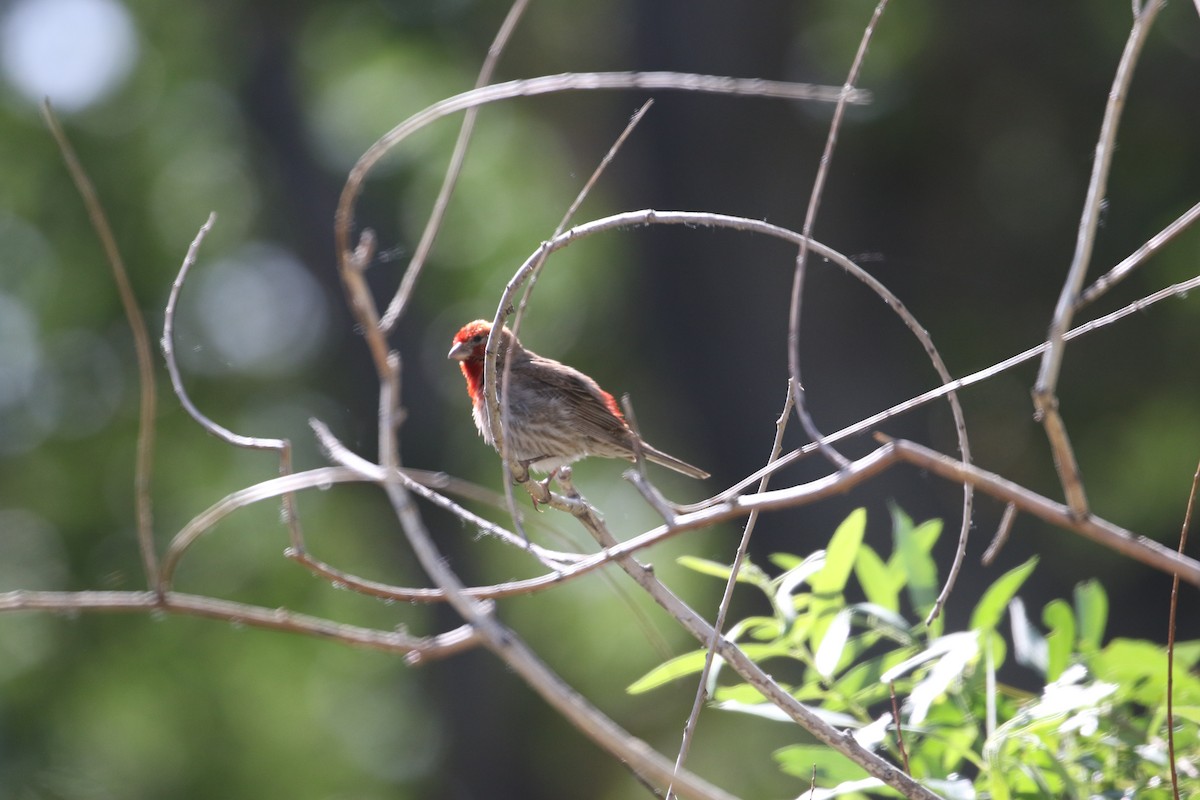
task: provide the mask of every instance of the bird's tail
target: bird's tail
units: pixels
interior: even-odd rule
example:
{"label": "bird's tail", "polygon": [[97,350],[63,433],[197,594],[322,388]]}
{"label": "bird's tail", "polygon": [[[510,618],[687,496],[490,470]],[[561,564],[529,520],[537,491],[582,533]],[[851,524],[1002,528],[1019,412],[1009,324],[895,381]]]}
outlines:
{"label": "bird's tail", "polygon": [[641,448],[644,457],[648,460],[693,478],[704,480],[710,477],[709,473],[703,470],[666,453],[642,441]]}

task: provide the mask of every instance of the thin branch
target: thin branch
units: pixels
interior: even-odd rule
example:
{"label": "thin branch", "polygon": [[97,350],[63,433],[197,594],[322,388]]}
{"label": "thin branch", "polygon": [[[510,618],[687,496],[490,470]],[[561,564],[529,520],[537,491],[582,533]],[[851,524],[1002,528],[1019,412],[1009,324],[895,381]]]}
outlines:
{"label": "thin branch", "polygon": [[[354,226],[354,208],[370,170],[390,150],[412,134],[442,117],[474,107],[511,98],[569,91],[614,90],[671,90],[822,102],[835,102],[844,95],[842,88],[783,82],[666,72],[642,73],[568,73],[490,85],[444,99],[413,115],[383,136],[362,155],[350,172],[339,202],[335,218],[336,251],[340,262],[351,256],[351,232]],[[857,90],[848,98],[849,102],[865,103],[870,101],[870,93]]]}
{"label": "thin branch", "polygon": [[1079,534],[1116,552],[1166,573],[1175,575],[1200,588],[1200,562],[1178,554],[1156,541],[1137,535],[1092,515],[1080,521],[1069,507],[1036,494],[1020,485],[970,465],[965,465],[934,451],[911,442],[897,440],[893,443],[897,457],[955,482],[966,481],[993,497],[1013,503],[1020,509],[1059,527]]}
{"label": "thin branch", "polygon": [[[1180,799],[1175,750],[1174,721],[1174,660],[1179,587],[1179,575],[1173,578],[1169,612],[1167,652],[1168,656],[1166,691],[1166,719],[1169,765],[1173,793],[1176,800]],[[1184,555],[1192,519],[1198,485],[1200,485],[1200,464],[1198,464],[1191,485],[1177,551],[1180,556]]]}
{"label": "thin branch", "polygon": [[900,712],[896,694],[894,681],[889,681],[888,687],[893,711],[892,712],[895,723],[898,748],[901,755],[905,772],[911,774],[911,770],[908,756],[904,742],[902,725]]}
{"label": "thin branch", "polygon": [[626,392],[621,399],[621,406],[626,421],[634,434],[632,440],[634,459],[634,467],[623,472],[623,478],[632,483],[649,505],[669,524],[676,514],[676,507],[666,499],[650,479],[647,473],[643,449],[643,440],[631,398]]}
{"label": "thin branch", "polygon": [[990,566],[1010,536],[1012,528],[1016,515],[1016,505],[1010,501],[1006,506],[994,537],[991,543],[981,558],[981,563],[985,566]]}
{"label": "thin branch", "polygon": [[375,650],[403,654],[408,662],[413,664],[447,656],[476,646],[476,638],[467,627],[431,637],[414,637],[392,630],[386,631],[345,624],[280,608],[269,608],[203,596],[174,592],[147,592],[91,591],[71,592],[19,590],[0,594],[0,612],[35,610],[67,612],[123,612],[166,613],[215,619],[240,625],[312,636]]}
{"label": "thin branch", "polygon": [[[871,431],[887,420],[909,412],[958,390],[983,382],[1020,364],[1034,359],[1046,351],[1048,344],[1044,342],[986,368],[923,393],[827,435],[826,440],[832,442]],[[1069,331],[1064,338],[1070,341],[1109,326],[1128,316],[1139,313],[1166,299],[1185,296],[1190,292],[1200,288],[1200,275],[1191,279],[1161,289],[1104,316],[1083,324]],[[818,446],[814,442],[785,454],[773,464],[756,471],[713,498],[680,509],[690,511],[736,496],[759,480],[763,474],[784,468],[816,452]]]}
{"label": "thin branch", "polygon": [[[707,686],[716,652],[717,641],[724,633],[726,618],[740,570],[747,556],[749,543],[760,513],[753,510],[747,517],[713,626],[711,636],[707,644],[704,664],[697,682],[697,688],[692,707],[686,722],[682,741],[676,761],[676,769],[681,768],[686,761],[698,722],[699,715],[707,696]],[[795,399],[794,382],[789,380],[785,394],[785,401],[780,414],[776,420],[774,441],[767,461],[768,465],[778,458],[782,449],[782,443]],[[770,480],[770,473],[762,477],[758,487],[758,493],[766,491]],[[668,800],[672,795],[668,788]]]}
{"label": "thin branch", "polygon": [[1090,261],[1114,150],[1117,130],[1134,69],[1153,20],[1164,5],[1163,0],[1148,0],[1136,14],[1108,98],[1077,236],[1075,252],[1055,309],[1048,337],[1048,347],[1043,357],[1033,394],[1035,409],[1045,428],[1067,504],[1076,516],[1082,518],[1090,512],[1077,461],[1058,407],[1057,385],[1064,354],[1065,333],[1070,327]]}
{"label": "thin branch", "polygon": [[[452,155],[431,213],[399,287],[380,320],[380,327],[386,334],[393,329],[405,311],[419,277],[440,230],[451,197],[462,169],[478,113],[478,107],[472,107],[465,112]],[[496,34],[475,82],[475,88],[486,86],[491,80],[498,62],[528,4],[528,0],[515,0]]]}
{"label": "thin branch", "polygon": [[[381,485],[420,563],[436,585],[447,592],[447,601],[475,632],[482,643],[497,656],[573,726],[608,752],[627,764],[641,776],[663,786],[672,780],[672,764],[644,742],[630,735],[555,674],[514,632],[501,624],[494,616],[491,605],[468,596],[463,585],[433,544],[428,531],[404,487],[396,470],[386,470]],[[689,795],[704,800],[733,800],[731,795],[690,773],[681,773],[676,779]],[[354,461],[348,460],[341,465],[354,469]],[[336,458],[336,453],[327,451],[331,458]]]}
{"label": "thin branch", "polygon": [[[844,96],[836,106],[808,205],[795,264],[791,301],[789,309],[788,344],[789,371],[796,396],[796,411],[806,433],[817,445],[820,451],[837,467],[844,468],[848,462],[818,430],[808,410],[801,376],[799,352],[800,318],[809,246],[818,210],[846,108],[846,101]],[[964,483],[962,517],[955,554],[946,579],[925,620],[927,625],[939,616],[955,585],[964,561],[973,514],[973,489]],[[870,42],[887,5],[887,0],[880,0],[864,30],[844,87],[848,94],[857,82]],[[921,342],[944,384],[951,381],[950,374],[928,334],[898,301],[895,306],[889,303]],[[971,452],[964,416],[957,396],[952,392],[948,396],[955,425],[961,457],[965,463],[971,463]]]}
{"label": "thin branch", "polygon": [[[369,596],[390,601],[413,603],[441,603],[447,601],[447,592],[438,588],[420,588],[400,587],[369,580],[337,569],[308,555],[289,552],[286,555],[333,584]],[[493,600],[507,597],[528,595],[563,585],[576,578],[598,569],[610,562],[609,558],[590,560],[584,565],[580,556],[580,567],[568,567],[533,578],[521,580],[515,580],[487,586],[475,586],[464,588],[464,595],[481,600]]]}
{"label": "thin branch", "polygon": [[[519,283],[516,278],[507,285],[496,313],[485,350],[484,373],[484,403],[496,448],[501,455],[504,491],[515,526],[522,532],[513,494],[513,477],[506,433],[511,427],[507,390],[511,373],[511,351],[507,352],[499,385],[502,389],[497,393],[496,359],[497,341],[507,316],[513,313],[512,334],[519,338],[520,328],[530,297],[551,250],[540,246],[529,269],[523,273]],[[647,100],[631,118],[594,170],[564,214],[555,229],[551,239],[559,238],[583,202],[622,146],[653,104],[653,100]],[[520,284],[524,284],[524,291],[521,301],[514,309],[511,299]],[[527,489],[531,488],[526,470],[521,481]]]}
{"label": "thin branch", "polygon": [[[1155,541],[1133,533],[1094,515],[1085,520],[1076,520],[1066,506],[1044,497],[998,475],[961,462],[912,442],[883,438],[887,443],[852,463],[845,470],[790,487],[734,497],[692,512],[677,515],[670,525],[659,526],[617,543],[606,545],[603,552],[580,561],[572,569],[584,569],[595,559],[613,559],[623,565],[623,557],[687,532],[745,516],[754,511],[778,510],[803,506],[846,492],[901,462],[911,463],[956,483],[969,482],[978,490],[1005,502],[1012,502],[1021,510],[1063,529],[1080,535],[1141,563],[1169,574],[1178,574],[1185,581],[1200,588],[1200,561],[1179,554]],[[560,508],[580,518],[588,512],[564,505]],[[555,496],[552,504],[558,509],[561,501]]]}
{"label": "thin branch", "polygon": [[128,276],[128,272],[96,191],[47,99],[42,106],[43,116],[58,146],[63,159],[83,201],[91,223],[100,241],[113,274],[114,280],[133,339],[136,357],[140,398],[134,486],[138,544],[147,581],[151,588],[158,586],[158,559],[154,541],[151,489],[155,437],[156,393],[151,344],[147,326]]}
{"label": "thin branch", "polygon": [[378,376],[382,381],[389,374],[388,359],[391,352],[385,334],[380,325],[377,307],[365,278],[365,273],[373,260],[377,245],[376,234],[369,228],[363,231],[353,249],[339,250],[338,268],[349,307],[364,336]]}
{"label": "thin branch", "polygon": [[[615,557],[617,564],[691,635],[704,645],[714,642],[717,654],[738,674],[797,723],[821,741],[844,755],[872,775],[898,791],[904,796],[916,800],[934,800],[938,796],[873,752],[865,748],[850,734],[843,734],[782,688],[738,647],[718,634],[714,640],[714,628],[658,580],[651,569],[639,563],[631,554],[656,538],[666,538],[691,527],[690,521],[696,522],[695,528],[707,527],[718,519],[699,520],[701,515],[692,515],[685,527],[665,526],[636,538],[642,543],[632,546],[631,541],[617,542],[596,512],[588,506],[561,507],[572,513],[604,549],[605,557]],[[754,498],[780,493],[775,491],[738,499],[729,508],[731,518],[755,509],[738,507],[738,503],[754,504]],[[821,485],[801,503],[823,494],[834,478],[827,477],[814,482]],[[853,463],[839,478],[859,474]],[[874,473],[875,465],[868,463],[863,470],[864,478]],[[682,779],[671,781],[679,789],[685,789]],[[878,461],[874,454],[860,461]]]}
{"label": "thin branch", "polygon": [[1133,73],[1151,24],[1164,4],[1161,0],[1149,0],[1135,16],[1108,98],[1096,148],[1093,166],[1078,230],[1074,255],[1056,307],[1048,338],[1050,346],[1044,356],[1037,382],[1038,392],[1054,393],[1063,356],[1063,336],[1069,327],[1091,257],[1115,147],[1116,134]]}
{"label": "thin branch", "polygon": [[[175,355],[174,326],[179,297],[188,274],[196,262],[200,246],[215,223],[216,213],[211,213],[190,245],[171,289],[165,309],[161,346],[174,393],[183,408],[205,431],[233,446],[242,448],[278,451],[280,475],[286,477],[292,473],[291,443],[286,439],[252,437],[236,434],[207,417],[194,405],[184,385]],[[294,496],[287,492],[282,498],[283,516],[288,527],[292,548],[303,552],[304,543]],[[163,568],[155,585],[162,591],[168,590],[178,557],[183,553],[171,554],[175,547],[174,540],[164,559]]]}
{"label": "thin branch", "polygon": [[[221,520],[240,509],[261,501],[308,489],[322,489],[340,483],[383,480],[383,469],[362,460],[355,468],[325,467],[287,475],[258,483],[231,493],[188,522],[173,538],[164,556],[160,585],[169,588],[183,554]],[[442,474],[404,468],[400,474],[406,487],[486,534],[494,536],[511,545],[523,546],[516,535],[469,511],[428,487],[459,487],[462,483]],[[339,573],[335,580],[349,584],[363,585],[365,593],[396,600],[442,600],[444,596],[427,596],[420,590],[408,590],[392,587],[390,592],[377,590],[371,582]],[[501,585],[496,597],[545,588],[567,578],[564,577]],[[582,556],[535,547],[532,552],[542,560],[553,564],[557,573],[564,564],[581,560]],[[287,556],[319,572],[328,572],[316,561],[308,558],[306,551],[291,548]],[[329,433],[322,441],[323,446],[338,449],[339,453],[345,450]],[[483,498],[495,504],[494,493],[471,493],[476,499]],[[346,452],[342,459],[353,455]],[[586,572],[598,565],[579,571]],[[420,596],[409,596],[408,591]]]}
{"label": "thin branch", "polygon": [[818,446],[822,454],[836,467],[843,468],[849,461],[827,442],[816,426],[808,410],[802,378],[799,351],[801,310],[806,272],[808,248],[807,241],[811,238],[846,107],[846,94],[854,88],[876,27],[887,5],[887,0],[880,0],[865,28],[844,85],[845,92],[836,104],[824,147],[814,181],[801,232],[803,237],[799,244],[795,263],[788,324],[788,364],[791,383],[790,391],[795,395],[794,407],[805,432]]}
{"label": "thin branch", "polygon": [[1133,253],[1110,270],[1081,293],[1075,308],[1078,310],[1096,300],[1116,284],[1121,281],[1173,239],[1200,218],[1200,203],[1197,203],[1148,240]]}

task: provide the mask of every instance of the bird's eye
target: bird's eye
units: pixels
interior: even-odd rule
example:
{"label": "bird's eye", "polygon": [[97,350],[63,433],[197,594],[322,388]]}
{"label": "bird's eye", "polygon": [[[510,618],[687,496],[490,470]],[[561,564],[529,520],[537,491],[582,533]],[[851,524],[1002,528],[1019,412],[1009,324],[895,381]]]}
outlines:
{"label": "bird's eye", "polygon": [[476,343],[480,343],[484,341],[484,336],[481,334],[476,334],[471,340]]}

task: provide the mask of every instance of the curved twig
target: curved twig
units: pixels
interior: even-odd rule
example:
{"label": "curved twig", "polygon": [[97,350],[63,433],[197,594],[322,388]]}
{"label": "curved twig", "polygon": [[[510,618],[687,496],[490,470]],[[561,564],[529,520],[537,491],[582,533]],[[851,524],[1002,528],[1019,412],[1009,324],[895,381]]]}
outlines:
{"label": "curved twig", "polygon": [[[169,589],[179,563],[186,551],[221,520],[239,509],[255,503],[309,489],[323,489],[335,484],[383,480],[384,468],[361,461],[354,470],[343,467],[325,467],[282,476],[255,484],[229,494],[189,521],[173,538],[163,558],[161,585]],[[460,506],[429,487],[460,486],[461,482],[454,481],[443,474],[403,468],[401,478],[408,488],[483,532],[515,546],[525,547],[516,535]],[[533,553],[541,559],[557,566],[578,561],[582,556],[535,547]],[[287,554],[294,560],[309,565],[317,562],[307,560],[306,551],[293,549]],[[394,599],[408,599],[398,587],[391,595],[370,591],[366,593]],[[327,435],[321,439],[324,447],[335,447],[336,441],[322,425],[317,432],[325,431]],[[349,585],[351,576],[341,575],[336,579]],[[365,586],[371,583],[355,577]],[[486,493],[486,499],[493,499],[492,493]]]}
{"label": "curved twig", "polygon": [[[193,403],[185,388],[175,356],[174,339],[174,322],[180,293],[190,270],[197,260],[199,248],[215,223],[216,214],[211,212],[189,247],[169,295],[165,310],[161,346],[174,393],[183,408],[205,431],[235,447],[278,451],[280,476],[292,474],[292,455],[290,442],[286,439],[263,438],[240,435],[220,425],[203,414]],[[293,548],[301,551],[305,548],[294,497],[290,492],[282,497],[283,513]],[[172,553],[176,546],[174,541],[166,556],[156,584],[160,591],[166,591],[182,550]]]}
{"label": "curved twig", "polygon": [[[577,729],[605,750],[626,764],[642,779],[656,785],[665,785],[672,780],[671,763],[645,743],[625,731],[558,676],[514,632],[500,623],[494,615],[492,605],[469,596],[465,587],[438,551],[401,480],[398,470],[385,470],[380,483],[407,538],[422,566],[437,586],[445,591],[447,602],[465,620],[483,644],[524,680],[527,685]],[[691,795],[702,800],[734,800],[731,795],[689,772],[682,772],[673,778]],[[351,469],[358,463],[357,459],[339,458],[347,454],[328,450],[328,456]],[[389,405],[392,399],[384,396],[382,405]],[[381,390],[386,396],[386,385]]]}
{"label": "curved twig", "polygon": [[[551,250],[540,246],[527,276],[521,280],[525,288],[520,303],[514,308],[502,299],[494,317],[492,329],[485,349],[484,372],[484,403],[496,448],[501,455],[506,501],[515,526],[523,535],[513,493],[513,473],[505,434],[510,428],[509,410],[507,388],[511,372],[511,358],[506,356],[499,384],[497,383],[496,340],[508,315],[513,314],[512,333],[519,338],[520,328],[533,289]],[[641,121],[653,103],[652,99],[646,101],[631,118],[583,186],[556,227],[551,239],[559,237],[633,130]],[[527,469],[520,477],[520,482],[528,491],[538,492],[540,488],[530,483]],[[498,385],[504,387],[503,391],[496,390]]]}
{"label": "curved twig", "polygon": [[[844,115],[846,103],[844,94],[836,104],[824,147],[815,176],[801,232],[803,237],[798,245],[789,308],[787,350],[791,393],[795,396],[794,408],[805,432],[818,445],[820,452],[835,466],[839,468],[848,465],[848,459],[827,443],[808,411],[802,378],[799,351],[801,309],[806,272],[808,248],[807,241],[812,236],[816,218]],[[845,90],[852,89],[857,80],[871,39],[889,0],[880,0],[865,28],[844,85]]]}
{"label": "curved twig", "polygon": [[140,399],[134,487],[138,544],[147,580],[152,589],[158,585],[159,568],[153,533],[153,507],[150,489],[152,480],[157,398],[148,328],[140,309],[114,236],[94,187],[57,119],[48,100],[42,104],[43,116],[58,146],[70,174],[84,203],[91,223],[100,241],[113,274],[115,283],[134,343],[137,364]]}
{"label": "curved twig", "polygon": [[[928,334],[902,302],[881,282],[842,253],[789,229],[759,220],[709,212],[663,211],[647,209],[620,213],[578,225],[545,242],[520,266],[506,285],[498,307],[502,310],[513,305],[518,290],[548,254],[596,233],[629,227],[658,224],[724,228],[767,235],[797,245],[807,240],[809,249],[855,277],[878,295],[900,318],[919,341],[945,385],[953,384],[953,379]],[[964,447],[965,425],[962,421],[961,407],[951,387],[938,396],[946,396],[954,413],[960,436],[959,441],[960,449]],[[763,474],[760,470],[750,482],[743,481],[739,486],[746,486],[760,479]],[[489,405],[494,402],[489,394]]]}
{"label": "curved twig", "polygon": [[[440,101],[413,115],[380,138],[359,159],[351,170],[339,201],[335,218],[335,239],[339,262],[348,261],[352,256],[351,232],[354,224],[354,208],[367,176],[376,163],[390,150],[412,134],[441,117],[474,107],[511,98],[569,91],[648,89],[696,92],[824,102],[836,102],[844,93],[843,88],[753,79],[742,79],[669,72],[652,72],[640,73],[618,72],[614,73],[567,73],[495,84],[468,91]],[[849,94],[849,102],[864,103],[869,101],[869,93],[857,89]]]}

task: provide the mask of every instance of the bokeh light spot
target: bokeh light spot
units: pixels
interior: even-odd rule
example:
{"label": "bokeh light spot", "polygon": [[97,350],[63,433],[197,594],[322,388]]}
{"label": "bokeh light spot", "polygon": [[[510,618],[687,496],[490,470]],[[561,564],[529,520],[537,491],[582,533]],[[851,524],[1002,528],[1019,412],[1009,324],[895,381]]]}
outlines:
{"label": "bokeh light spot", "polygon": [[192,313],[202,334],[201,338],[214,351],[206,357],[203,347],[188,358],[192,366],[211,372],[237,372],[262,376],[276,376],[289,373],[306,362],[323,344],[329,321],[329,314],[322,289],[302,264],[290,253],[276,246],[259,243],[248,245],[232,257],[219,262],[200,275]]}
{"label": "bokeh light spot", "polygon": [[18,0],[0,17],[0,67],[9,83],[34,103],[48,97],[59,110],[77,111],[92,105],[112,92],[129,74],[137,55],[137,38],[133,22],[126,8],[114,0]]}

